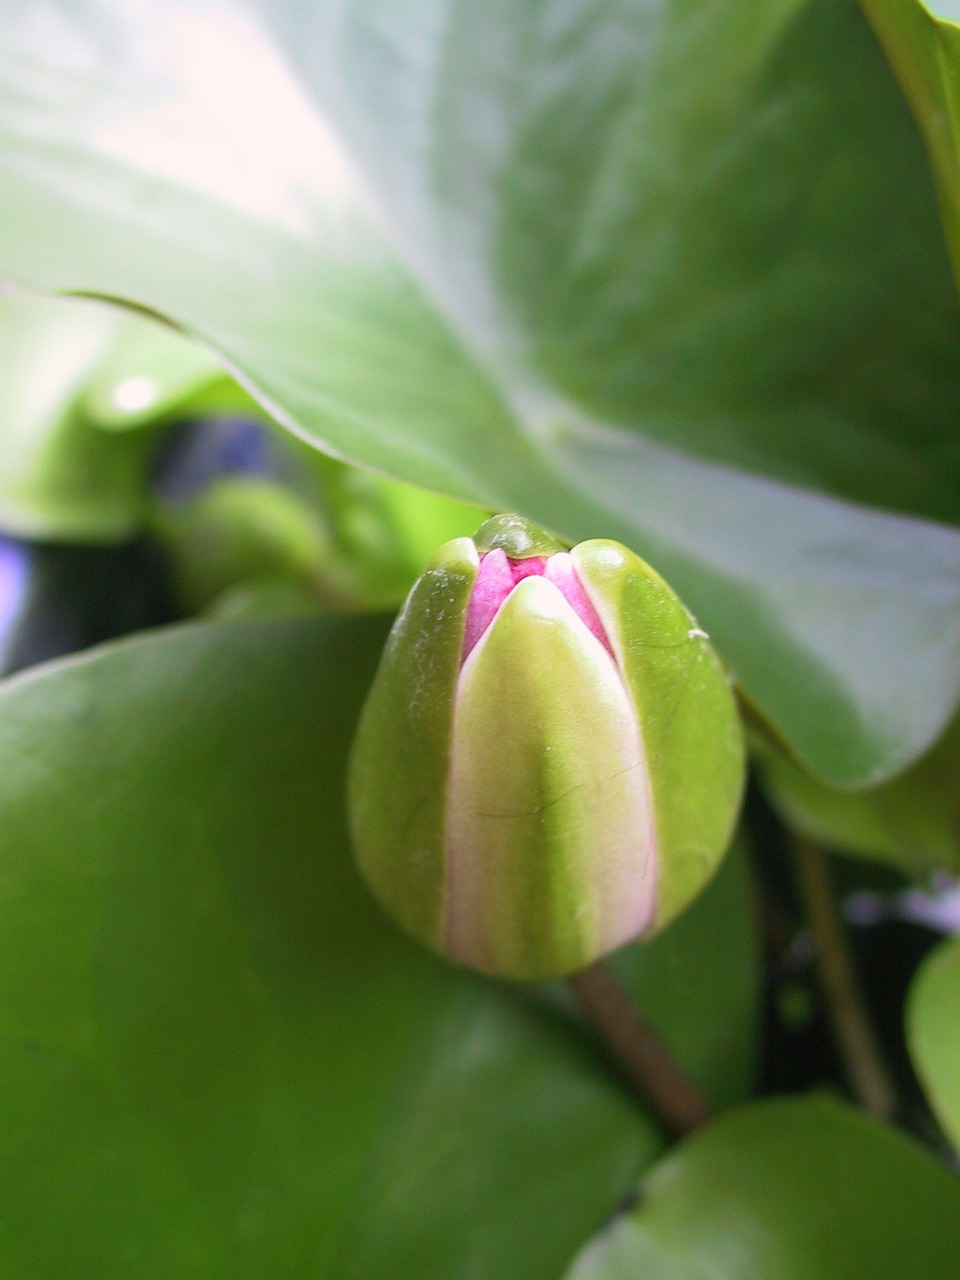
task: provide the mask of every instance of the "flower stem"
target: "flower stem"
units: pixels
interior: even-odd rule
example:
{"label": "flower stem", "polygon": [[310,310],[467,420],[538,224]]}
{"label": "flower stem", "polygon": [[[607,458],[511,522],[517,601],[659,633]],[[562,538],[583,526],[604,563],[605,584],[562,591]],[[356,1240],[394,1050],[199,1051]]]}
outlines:
{"label": "flower stem", "polygon": [[865,1005],[856,974],[845,928],[836,905],[833,880],[826,856],[817,845],[800,837],[794,837],[792,851],[798,885],[818,948],[817,968],[819,981],[831,1020],[835,1040],[852,1092],[864,1107],[883,1118],[891,1118],[898,1110],[897,1093]]}
{"label": "flower stem", "polygon": [[613,969],[599,961],[568,979],[586,1016],[601,1035],[608,1051],[626,1077],[656,1114],[662,1126],[671,1137],[683,1137],[709,1120],[709,1110],[705,1101],[653,1029],[644,1019]]}

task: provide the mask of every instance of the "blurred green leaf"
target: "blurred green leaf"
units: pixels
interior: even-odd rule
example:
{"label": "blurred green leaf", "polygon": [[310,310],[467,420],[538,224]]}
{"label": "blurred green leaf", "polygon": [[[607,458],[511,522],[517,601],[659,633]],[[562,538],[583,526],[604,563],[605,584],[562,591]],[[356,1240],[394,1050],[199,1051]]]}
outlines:
{"label": "blurred green leaf", "polygon": [[0,529],[29,538],[68,541],[121,541],[141,527],[150,504],[145,472],[157,439],[155,433],[142,431],[129,436],[105,434],[103,427],[154,425],[190,403],[227,393],[229,382],[213,355],[160,324],[95,303],[2,292],[0,296]]}
{"label": "blurred green leaf", "polygon": [[648,0],[560,3],[361,0],[329,5],[211,3],[27,0],[5,19],[0,56],[0,270],[41,287],[134,299],[210,342],[280,421],[343,457],[459,499],[522,512],[572,538],[617,536],[657,566],[696,611],[751,698],[811,770],[834,785],[869,785],[905,767],[938,737],[960,697],[960,533],[856,505],[870,502],[910,516],[956,521],[960,474],[960,320],[923,150],[881,53],[851,0],[780,0],[761,9],[742,0],[663,8]]}
{"label": "blurred green leaf", "polygon": [[343,607],[352,602],[354,608],[379,609],[397,608],[440,545],[453,538],[472,535],[488,516],[484,511],[342,463],[303,446],[297,452],[309,480],[303,491],[312,493],[328,527],[330,556],[325,573],[327,598]]}
{"label": "blurred green leaf", "polygon": [[189,502],[169,506],[158,516],[158,529],[171,554],[177,594],[188,613],[201,612],[232,589],[258,582],[285,583],[320,600],[327,594],[324,570],[330,558],[329,540],[321,512],[304,503],[282,485],[271,481],[235,476],[218,479]]}
{"label": "blurred green leaf", "polygon": [[960,938],[944,943],[925,961],[914,980],[909,997],[907,1011],[907,1036],[912,1059],[932,1107],[954,1145],[960,1150]]}
{"label": "blurred green leaf", "polygon": [[910,1141],[854,1109],[823,1099],[768,1101],[724,1117],[670,1153],[642,1180],[639,1206],[589,1244],[568,1275],[570,1280],[809,1280],[955,1280],[960,1249],[960,1190],[954,1177]]}
{"label": "blurred green leaf", "polygon": [[207,619],[223,622],[247,621],[252,619],[287,618],[322,612],[322,607],[315,594],[284,577],[276,578],[267,577],[245,581],[234,585],[210,602],[203,612]]}
{"label": "blurred green leaf", "polygon": [[754,739],[762,778],[769,799],[788,824],[836,850],[856,854],[887,863],[915,879],[939,869],[960,873],[960,718],[955,718],[940,741],[907,771],[879,787],[857,792],[836,790],[820,783],[770,742]]}
{"label": "blurred green leaf", "polygon": [[[0,1271],[11,1280],[60,1280],[68,1274],[165,1280],[172,1276],[435,1280],[470,1274],[480,1280],[552,1280],[660,1145],[655,1129],[605,1067],[565,1007],[527,990],[481,982],[409,945],[379,913],[357,879],[345,843],[343,767],[354,721],[385,635],[383,623],[310,620],[204,625],[160,631],[0,683],[0,1090],[6,1100],[0,1130]],[[705,896],[651,947],[652,958],[622,957],[633,984],[707,1091],[727,1100],[741,1098],[750,1069],[755,992],[750,905],[741,861],[731,858]]]}
{"label": "blurred green leaf", "polygon": [[170,553],[178,596],[184,609],[191,613],[208,609],[224,595],[257,583],[287,584],[305,599],[334,612],[368,612],[398,607],[437,546],[451,537],[472,534],[484,518],[484,512],[351,467],[293,442],[286,437],[278,480],[233,472],[216,477],[189,500],[159,503],[153,527]]}

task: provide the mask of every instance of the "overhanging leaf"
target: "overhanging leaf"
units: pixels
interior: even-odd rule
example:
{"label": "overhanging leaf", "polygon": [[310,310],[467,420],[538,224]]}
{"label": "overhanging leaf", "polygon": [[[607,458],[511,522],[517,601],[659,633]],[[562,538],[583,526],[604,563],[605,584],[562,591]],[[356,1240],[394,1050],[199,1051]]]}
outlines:
{"label": "overhanging leaf", "polygon": [[[345,751],[385,633],[381,623],[310,621],[206,625],[159,632],[33,671],[0,685],[0,1138],[0,1270],[12,1280],[60,1280],[67,1273],[163,1280],[172,1275],[409,1279],[448,1280],[451,1275],[552,1280],[660,1145],[656,1132],[560,1007],[471,978],[407,944],[377,911],[356,877],[346,846],[343,804]],[[754,989],[750,906],[740,861],[730,860],[713,886],[641,962],[622,957],[628,976],[705,1090],[724,1102],[743,1097],[749,1076]],[[724,956],[724,987],[717,984],[717,955]]]}
{"label": "overhanging leaf", "polygon": [[142,302],[213,344],[283,422],[349,459],[471,502],[519,510],[573,538],[616,535],[657,566],[695,609],[752,699],[813,772],[838,785],[868,785],[904,767],[940,734],[960,695],[960,534],[854,505],[862,500],[921,517],[957,519],[960,326],[922,149],[880,53],[851,2],[784,0],[760,12],[745,0],[664,11],[647,0],[458,4],[453,0],[291,4],[191,4],[29,0],[4,22],[0,104],[0,269],[45,288],[95,291]]}

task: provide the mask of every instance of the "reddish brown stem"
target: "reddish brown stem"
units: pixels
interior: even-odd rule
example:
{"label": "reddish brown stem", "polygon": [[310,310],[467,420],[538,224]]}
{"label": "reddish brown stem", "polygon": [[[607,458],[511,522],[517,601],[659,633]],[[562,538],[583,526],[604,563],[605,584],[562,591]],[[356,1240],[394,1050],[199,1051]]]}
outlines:
{"label": "reddish brown stem", "polygon": [[652,1108],[664,1129],[672,1137],[683,1137],[709,1120],[709,1110],[705,1101],[653,1029],[642,1016],[620,980],[608,965],[599,962],[570,977],[569,982],[577,996],[584,1013],[602,1037],[608,1051],[628,1080]]}

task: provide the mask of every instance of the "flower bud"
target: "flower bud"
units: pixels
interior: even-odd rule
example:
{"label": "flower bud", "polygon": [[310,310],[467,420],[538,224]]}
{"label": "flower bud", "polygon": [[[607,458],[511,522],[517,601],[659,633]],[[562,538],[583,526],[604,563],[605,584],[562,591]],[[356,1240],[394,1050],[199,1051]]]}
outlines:
{"label": "flower bud", "polygon": [[381,904],[408,932],[438,952],[488,974],[534,980],[571,973],[638,936],[650,934],[672,919],[708,881],[728,844],[741,795],[744,763],[739,720],[727,675],[705,636],[667,584],[628,548],[606,539],[583,542],[571,550],[519,517],[494,517],[475,536],[445,543],[413,588],[394,626],[358,729],[350,771],[351,826],[361,871]]}

